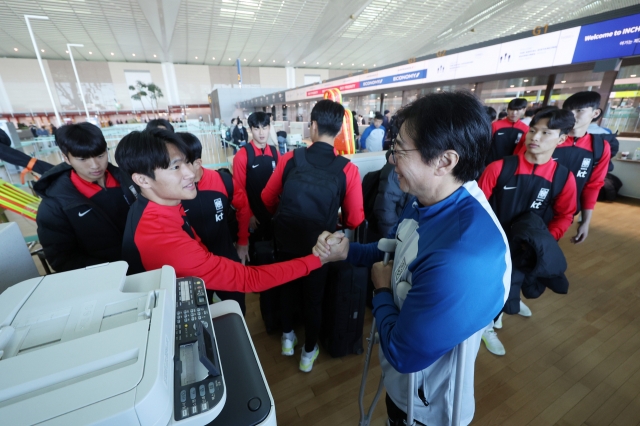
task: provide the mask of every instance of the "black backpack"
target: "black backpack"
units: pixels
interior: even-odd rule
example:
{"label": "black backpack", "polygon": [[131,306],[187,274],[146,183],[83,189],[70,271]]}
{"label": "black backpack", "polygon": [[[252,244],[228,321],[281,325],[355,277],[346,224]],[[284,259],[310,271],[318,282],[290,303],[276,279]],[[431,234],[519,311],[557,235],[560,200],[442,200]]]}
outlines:
{"label": "black backpack", "polygon": [[333,232],[337,229],[338,212],[344,196],[341,185],[341,175],[349,160],[342,156],[337,156],[328,167],[321,168],[315,167],[306,160],[306,148],[299,148],[294,151],[293,158],[295,165],[285,178],[278,208],[274,218],[275,243],[277,251],[297,255],[308,255],[316,243],[318,236],[325,230]]}
{"label": "black backpack", "polygon": [[218,171],[223,181],[227,193],[229,204],[229,211],[227,216],[227,220],[231,237],[233,242],[236,243],[238,239],[239,222],[238,222],[236,214],[236,209],[232,206],[234,188],[233,185],[232,174],[228,168],[221,168],[216,171]]}
{"label": "black backpack", "polygon": [[363,203],[365,218],[368,221],[369,227],[372,231],[377,231],[377,222],[374,211],[375,200],[377,196],[382,169],[376,171],[370,172],[365,175],[362,182],[363,198]]}

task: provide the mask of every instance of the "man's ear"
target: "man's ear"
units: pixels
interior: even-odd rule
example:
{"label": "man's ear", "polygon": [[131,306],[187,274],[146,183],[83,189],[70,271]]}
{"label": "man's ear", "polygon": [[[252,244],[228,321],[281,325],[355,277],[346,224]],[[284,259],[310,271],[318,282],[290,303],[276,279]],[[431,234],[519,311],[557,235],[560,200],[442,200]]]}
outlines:
{"label": "man's ear", "polygon": [[63,159],[65,162],[66,163],[69,165],[71,165],[71,164],[68,157],[66,156],[68,155],[62,154]]}
{"label": "man's ear", "polygon": [[193,161],[194,166],[202,167],[202,159],[200,158],[197,159]]}
{"label": "man's ear", "polygon": [[602,112],[602,109],[598,108],[597,108],[593,110],[592,121],[596,120],[597,119],[601,116]]}
{"label": "man's ear", "polygon": [[141,188],[150,188],[152,179],[144,174],[134,173],[132,177],[133,182]]}
{"label": "man's ear", "polygon": [[558,143],[555,145],[557,146],[565,142],[569,135],[567,134],[564,134],[560,135]]}
{"label": "man's ear", "polygon": [[436,168],[435,174],[438,176],[443,176],[452,173],[453,169],[455,168],[459,161],[459,154],[454,150],[446,150],[439,159]]}

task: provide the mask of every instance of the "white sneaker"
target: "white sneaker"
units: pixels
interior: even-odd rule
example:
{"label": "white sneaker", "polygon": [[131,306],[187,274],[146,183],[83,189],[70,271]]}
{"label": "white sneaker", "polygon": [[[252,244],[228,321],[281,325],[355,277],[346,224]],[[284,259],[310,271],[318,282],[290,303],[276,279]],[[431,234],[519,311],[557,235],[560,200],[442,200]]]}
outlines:
{"label": "white sneaker", "polygon": [[496,355],[502,356],[506,353],[505,349],[503,345],[498,338],[497,333],[492,329],[485,329],[482,336],[482,339],[485,344],[486,348],[492,353]]}
{"label": "white sneaker", "polygon": [[303,346],[299,368],[302,372],[309,372],[312,370],[313,364],[319,354],[319,348],[317,344],[311,353],[307,353]]}
{"label": "white sneaker", "polygon": [[501,313],[498,318],[494,323],[494,328],[497,329],[501,329],[502,327],[502,323],[503,313]]}
{"label": "white sneaker", "polygon": [[285,356],[292,356],[294,353],[294,349],[298,342],[297,336],[293,332],[293,339],[291,339],[287,338],[286,334],[283,333],[283,337],[282,335],[281,340],[282,349],[281,354]]}
{"label": "white sneaker", "polygon": [[520,302],[520,308],[519,315],[526,317],[530,317],[532,316],[532,312],[528,306],[526,305],[521,301]]}

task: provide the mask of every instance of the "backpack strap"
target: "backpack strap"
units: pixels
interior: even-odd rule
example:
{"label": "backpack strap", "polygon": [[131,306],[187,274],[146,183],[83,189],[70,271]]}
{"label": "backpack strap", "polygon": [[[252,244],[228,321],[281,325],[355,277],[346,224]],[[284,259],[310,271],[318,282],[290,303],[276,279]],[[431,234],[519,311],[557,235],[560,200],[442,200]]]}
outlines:
{"label": "backpack strap", "polygon": [[553,178],[551,192],[552,190],[552,197],[555,199],[562,191],[567,181],[570,172],[568,168],[564,166],[557,162],[556,163],[556,167]]}
{"label": "backpack strap", "polygon": [[217,171],[221,178],[225,187],[225,188],[230,205],[231,204],[233,200],[233,190],[234,192],[232,177],[229,173],[218,170],[219,171]]}
{"label": "backpack strap", "polygon": [[271,145],[268,145],[270,148],[272,156],[276,166],[277,166],[278,160],[277,150],[275,146]]}
{"label": "backpack strap", "polygon": [[598,134],[594,134],[592,137],[592,146],[594,157],[594,161],[593,168],[598,164],[602,157],[604,149],[604,139],[602,135]]}
{"label": "backpack strap", "polygon": [[517,170],[519,159],[518,161],[518,156],[512,155],[503,158],[503,166],[499,176],[496,183],[495,188],[502,188],[508,183],[509,179],[514,176]]}
{"label": "backpack strap", "polygon": [[252,165],[255,158],[255,153],[253,147],[250,142],[247,142],[242,148],[246,149],[247,158],[247,162],[246,169],[248,170],[251,165]]}

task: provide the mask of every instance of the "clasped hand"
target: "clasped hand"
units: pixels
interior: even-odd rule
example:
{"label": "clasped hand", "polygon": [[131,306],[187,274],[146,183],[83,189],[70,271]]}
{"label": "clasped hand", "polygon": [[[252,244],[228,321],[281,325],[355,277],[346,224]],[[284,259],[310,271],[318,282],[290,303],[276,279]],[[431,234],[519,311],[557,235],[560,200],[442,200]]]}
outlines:
{"label": "clasped hand", "polygon": [[323,264],[334,261],[343,260],[347,258],[349,247],[349,240],[342,231],[337,231],[332,233],[325,231],[318,237],[317,244],[313,247],[312,252],[315,256],[318,256]]}

